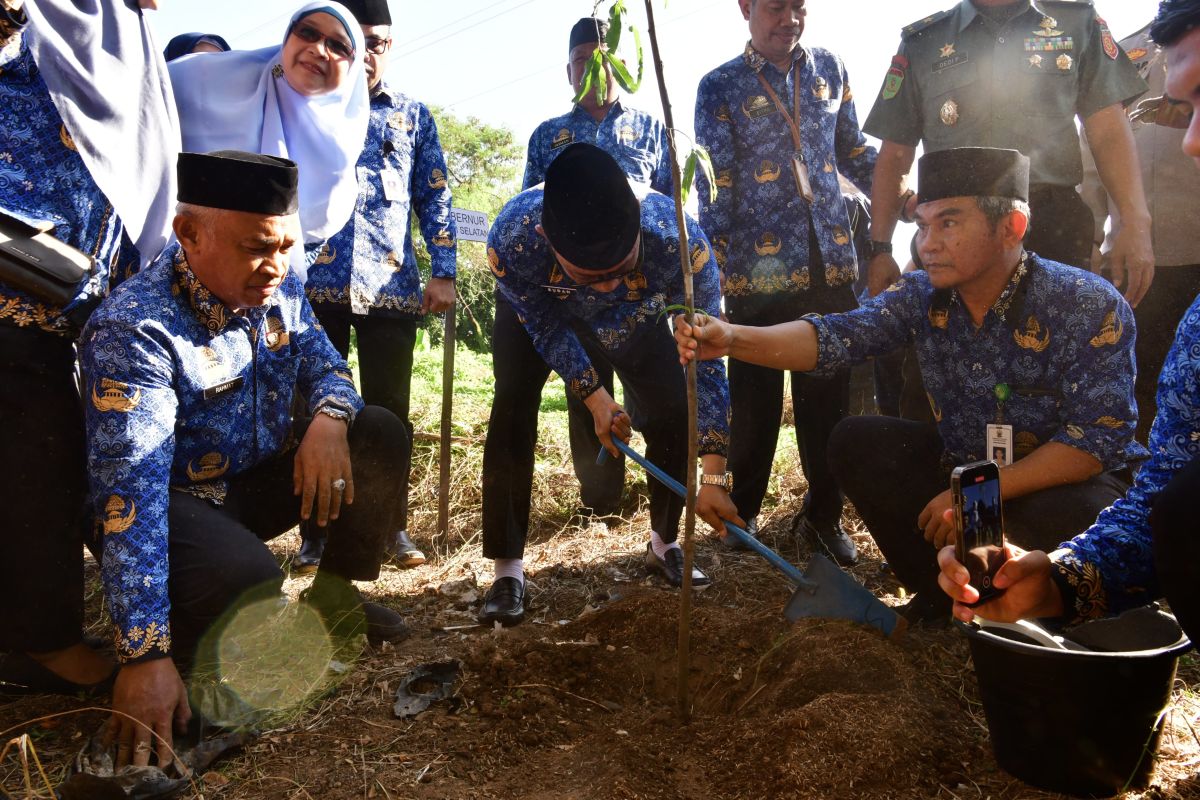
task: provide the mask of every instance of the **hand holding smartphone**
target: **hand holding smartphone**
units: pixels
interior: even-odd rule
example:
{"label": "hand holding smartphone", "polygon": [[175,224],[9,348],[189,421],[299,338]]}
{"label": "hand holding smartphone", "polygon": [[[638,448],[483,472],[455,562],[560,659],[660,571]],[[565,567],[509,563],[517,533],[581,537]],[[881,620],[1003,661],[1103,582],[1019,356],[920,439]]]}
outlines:
{"label": "hand holding smartphone", "polygon": [[980,461],[958,467],[952,472],[951,483],[956,531],[956,554],[958,561],[966,567],[970,574],[970,583],[979,593],[980,599],[968,606],[975,607],[1003,595],[1004,590],[994,588],[993,581],[996,573],[1008,558],[1004,548],[1003,517],[998,464],[994,461]]}

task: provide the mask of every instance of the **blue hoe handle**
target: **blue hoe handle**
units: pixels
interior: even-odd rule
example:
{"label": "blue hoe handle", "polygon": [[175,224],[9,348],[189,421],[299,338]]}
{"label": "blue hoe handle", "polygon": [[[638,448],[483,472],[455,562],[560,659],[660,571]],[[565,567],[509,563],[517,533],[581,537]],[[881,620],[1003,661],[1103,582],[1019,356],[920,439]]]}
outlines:
{"label": "blue hoe handle", "polygon": [[[791,582],[811,592],[817,588],[815,584],[804,577],[800,570],[741,528],[728,521],[724,521],[727,532],[737,541],[753,550],[782,572]],[[652,476],[680,497],[686,497],[686,488],[678,481],[652,463],[622,440],[614,437],[612,441],[617,448],[633,461],[641,466]],[[602,447],[597,458],[598,465],[604,463],[608,456],[608,451]]]}

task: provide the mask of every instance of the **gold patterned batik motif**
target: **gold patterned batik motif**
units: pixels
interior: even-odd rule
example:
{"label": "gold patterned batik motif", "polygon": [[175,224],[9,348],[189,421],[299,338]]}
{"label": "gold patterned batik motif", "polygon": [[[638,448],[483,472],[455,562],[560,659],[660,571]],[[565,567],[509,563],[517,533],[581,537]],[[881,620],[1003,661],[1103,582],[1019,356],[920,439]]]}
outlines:
{"label": "gold patterned batik motif", "polygon": [[1025,322],[1024,330],[1013,330],[1013,337],[1019,347],[1038,353],[1045,351],[1049,346],[1051,337],[1050,330],[1042,326],[1035,316],[1031,315]]}
{"label": "gold patterned batik motif", "polygon": [[750,277],[740,274],[727,275],[724,294],[728,297],[738,297],[756,294],[795,293],[808,290],[812,286],[808,266],[792,270],[789,274],[774,273]]}
{"label": "gold patterned batik motif", "polygon": [[198,461],[189,462],[186,468],[186,473],[189,479],[196,482],[211,481],[224,475],[230,467],[230,459],[217,452],[211,452],[201,457]]}
{"label": "gold patterned batik motif", "polygon": [[1074,556],[1067,556],[1055,564],[1075,594],[1074,604],[1075,622],[1099,618],[1107,615],[1108,609],[1107,595],[1099,569],[1096,564],[1083,562]]}
{"label": "gold patterned batik motif", "polygon": [[1118,319],[1115,311],[1109,311],[1104,318],[1100,332],[1090,340],[1090,345],[1094,348],[1098,348],[1118,344],[1123,337],[1124,330],[1123,323]]}
{"label": "gold patterned batik motif", "polygon": [[95,409],[103,413],[108,412],[129,413],[139,405],[141,396],[141,388],[107,378],[104,378],[92,386],[91,401]]}
{"label": "gold patterned batik motif", "polygon": [[577,396],[582,398],[591,394],[601,383],[598,373],[593,366],[589,366],[579,378],[572,379],[570,383],[570,389]]}
{"label": "gold patterned batik motif", "polygon": [[727,455],[729,444],[729,433],[718,430],[702,430],[698,432],[698,452],[702,455],[708,454]]}
{"label": "gold patterned batik motif", "polygon": [[0,293],[0,320],[5,320],[18,327],[35,326],[46,332],[60,335],[70,333],[70,325],[57,309],[48,307],[41,303],[27,301],[15,296],[10,296]]}
{"label": "gold patterned batik motif", "polygon": [[228,308],[207,289],[193,273],[181,247],[174,258],[175,289],[184,294],[200,321],[211,334],[219,333],[226,325],[231,317]]}
{"label": "gold patterned batik motif", "polygon": [[124,662],[139,659],[155,651],[169,655],[171,647],[171,638],[169,626],[160,627],[158,623],[152,622],[144,628],[136,625],[123,634],[117,633],[116,648],[119,659]]}
{"label": "gold patterned batik motif", "polygon": [[105,535],[113,535],[125,532],[136,522],[137,514],[136,505],[131,499],[128,503],[122,498],[115,494],[110,496],[105,508],[105,518],[103,522],[103,531]]}
{"label": "gold patterned batik motif", "polygon": [[199,483],[186,486],[173,486],[172,489],[176,489],[217,506],[223,505],[227,495],[227,482],[223,480],[217,480],[209,483]]}
{"label": "gold patterned batik motif", "polygon": [[661,293],[654,295],[640,304],[637,310],[623,319],[619,328],[599,328],[596,332],[597,339],[607,349],[611,351],[617,350],[630,338],[640,325],[648,319],[656,319],[665,306],[665,298]]}

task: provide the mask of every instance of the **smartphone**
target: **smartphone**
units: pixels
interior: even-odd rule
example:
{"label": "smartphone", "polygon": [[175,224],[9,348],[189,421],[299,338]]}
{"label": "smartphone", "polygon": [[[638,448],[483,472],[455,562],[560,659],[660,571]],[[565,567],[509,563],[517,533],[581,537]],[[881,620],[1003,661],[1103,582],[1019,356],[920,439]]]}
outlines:
{"label": "smartphone", "polygon": [[952,471],[951,482],[957,538],[956,543],[957,558],[969,571],[971,585],[980,592],[980,600],[968,606],[974,607],[998,597],[1004,592],[994,587],[993,580],[996,573],[1007,559],[1003,533],[1004,527],[998,464],[994,461],[980,461],[958,467]]}

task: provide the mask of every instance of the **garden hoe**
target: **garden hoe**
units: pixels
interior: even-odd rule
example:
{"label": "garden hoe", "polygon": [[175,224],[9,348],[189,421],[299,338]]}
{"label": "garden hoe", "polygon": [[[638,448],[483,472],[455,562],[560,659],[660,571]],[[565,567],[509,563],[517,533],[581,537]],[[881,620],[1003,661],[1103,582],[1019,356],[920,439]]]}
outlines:
{"label": "garden hoe", "polygon": [[[803,572],[739,527],[727,521],[725,525],[729,535],[767,560],[797,586],[785,609],[785,616],[792,622],[804,617],[827,618],[841,618],[874,626],[889,637],[900,636],[907,627],[906,621],[863,586],[822,554],[814,554],[810,559],[807,571]],[[613,438],[614,446],[680,497],[686,497],[686,488],[621,440]],[[608,457],[608,450],[602,449],[597,459],[600,464]]]}

